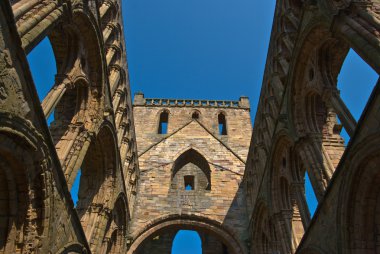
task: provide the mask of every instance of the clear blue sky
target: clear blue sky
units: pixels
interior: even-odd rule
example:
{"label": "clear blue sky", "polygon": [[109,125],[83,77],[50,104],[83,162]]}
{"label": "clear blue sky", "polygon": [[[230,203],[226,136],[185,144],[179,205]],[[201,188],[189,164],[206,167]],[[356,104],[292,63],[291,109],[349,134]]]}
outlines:
{"label": "clear blue sky", "polygon": [[[177,0],[123,0],[124,22],[130,79],[132,92],[141,91],[148,97],[184,98],[197,99],[217,99],[236,100],[242,95],[250,96],[252,115],[254,118],[262,81],[274,10],[275,0],[241,0],[236,1],[226,0],[193,0],[189,1]],[[379,76],[363,62],[354,52],[350,51],[338,80],[338,86],[342,91],[341,95],[357,120],[359,118],[372,89]],[[44,40],[28,57],[33,75],[40,98],[44,97],[53,84],[56,71],[54,57],[48,40]],[[200,240],[197,233],[190,231],[182,231],[176,236],[173,246],[173,254],[200,253]],[[316,201],[307,178],[306,185],[306,194],[310,211],[314,213]],[[80,176],[78,177],[72,190],[73,199],[76,203]],[[348,137],[344,134],[346,141]]]}

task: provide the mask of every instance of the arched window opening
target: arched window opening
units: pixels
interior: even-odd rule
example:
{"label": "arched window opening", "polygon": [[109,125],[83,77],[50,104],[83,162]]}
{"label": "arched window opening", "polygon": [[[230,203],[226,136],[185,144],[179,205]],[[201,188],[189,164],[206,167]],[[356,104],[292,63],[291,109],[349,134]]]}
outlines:
{"label": "arched window opening", "polygon": [[[315,92],[311,92],[306,96],[305,101],[306,121],[306,125],[308,129],[308,132],[320,135],[322,138],[321,142],[319,141],[313,141],[316,142],[320,142],[319,146],[324,148],[326,152],[324,155],[321,148],[319,152],[321,156],[325,156],[326,154],[326,159],[330,161],[333,167],[328,169],[328,171],[333,172],[338,164],[341,157],[345,150],[344,141],[340,134],[342,129],[338,121],[336,110],[333,106],[329,105],[332,103],[324,101],[321,95]],[[325,176],[326,178],[330,178],[330,176]]]}
{"label": "arched window opening", "polygon": [[197,112],[193,112],[192,117],[192,119],[198,120],[199,118],[199,113]]}
{"label": "arched window opening", "polygon": [[227,131],[226,118],[224,114],[222,113],[221,112],[218,116],[218,123],[219,131],[219,135],[227,135]]}
{"label": "arched window opening", "polygon": [[[40,141],[36,140],[32,143],[28,142],[24,136],[14,135],[10,132],[0,133],[0,253],[31,253],[41,246],[41,237],[49,226],[49,220],[46,220],[46,215],[51,209],[50,205],[52,201],[48,190],[52,187],[52,183],[46,180],[52,176],[47,166],[43,163],[44,157],[43,149],[36,148]],[[31,240],[29,244],[19,244],[28,240]],[[20,125],[12,125],[20,127]],[[27,131],[26,128],[23,133]]]}
{"label": "arched window opening", "polygon": [[[57,68],[56,61],[52,45],[48,37],[45,37],[27,56],[28,64],[29,62],[30,69],[40,102],[42,102],[54,85],[56,81],[55,82],[55,77],[57,73]],[[54,120],[54,109],[52,113],[47,116],[47,123],[49,127]]]}
{"label": "arched window opening", "polygon": [[193,190],[195,189],[194,182],[194,176],[192,175],[187,175],[185,176],[184,177],[184,182],[185,190]]}
{"label": "arched window opening", "polygon": [[126,204],[125,200],[124,200],[123,196],[119,196],[114,205],[112,212],[112,216],[108,220],[106,229],[100,253],[114,254],[121,253],[123,249],[127,225]]}
{"label": "arched window opening", "polygon": [[[337,87],[340,91],[340,97],[343,101],[350,113],[357,122],[360,118],[370,96],[378,79],[379,79],[379,75],[357,54],[354,50],[350,49],[343,63],[342,67],[338,76],[338,82]],[[350,137],[342,122],[343,129],[341,134],[346,144],[347,144],[350,139]],[[353,69],[356,72],[352,72]]]}
{"label": "arched window opening", "polygon": [[202,243],[201,239],[199,235],[196,231],[186,230],[180,230],[176,235],[173,241],[172,248],[172,254],[202,254]]}
{"label": "arched window opening", "polygon": [[31,51],[27,57],[32,75],[37,91],[40,101],[44,99],[55,82],[55,76],[57,72],[56,62],[52,46],[50,42],[48,37],[46,37]]}
{"label": "arched window opening", "polygon": [[[340,95],[346,104],[346,105],[356,120],[358,121],[370,96],[373,89],[376,83],[380,76],[353,50],[351,48],[342,66],[340,73],[338,77],[338,87],[340,90]],[[355,70],[354,75],[352,70]]]}
{"label": "arched window opening", "polygon": [[168,126],[169,114],[167,111],[165,111],[160,114],[160,115],[158,131],[158,134],[167,134],[168,130]]}
{"label": "arched window opening", "polygon": [[172,183],[171,188],[174,190],[188,190],[188,188],[199,191],[204,190],[211,190],[211,172],[210,167],[207,160],[199,153],[193,149],[190,149],[178,157],[174,163],[172,171]]}
{"label": "arched window opening", "polygon": [[[96,232],[93,228],[99,223],[105,223],[104,218],[96,212],[90,207],[102,207],[111,209],[112,205],[112,200],[110,199],[109,186],[113,186],[115,179],[115,171],[117,166],[116,157],[116,141],[108,127],[103,127],[97,135],[96,139],[92,140],[81,166],[81,173],[78,191],[78,199],[76,207],[78,215],[81,220],[87,238],[90,241]],[[72,178],[67,181],[70,183]]]}
{"label": "arched window opening", "polygon": [[311,184],[310,178],[307,172],[305,172],[305,179],[304,177],[305,185],[305,193],[307,205],[310,212],[311,217],[313,217],[314,214],[318,205],[318,202],[313,188]]}
{"label": "arched window opening", "polygon": [[286,234],[292,236],[292,243],[294,246],[298,246],[310,221],[310,216],[304,196],[304,188],[300,172],[305,172],[295,152],[291,142],[289,139],[285,138],[278,142],[273,161],[273,195],[275,212],[287,211],[286,215],[276,219],[277,222],[283,222],[289,225]]}
{"label": "arched window opening", "polygon": [[327,116],[327,110],[321,96],[315,93],[314,93],[307,95],[306,102],[306,107],[305,105],[307,116],[307,123],[310,131],[318,133],[320,133],[324,131],[324,126],[326,122]]}
{"label": "arched window opening", "polygon": [[252,234],[253,232],[252,238],[253,240],[251,246],[251,253],[277,253],[277,250],[274,244],[271,244],[276,241],[276,235],[275,235],[277,231],[274,229],[273,225],[269,219],[268,209],[265,204],[261,203],[258,206],[255,212],[255,216],[252,218],[255,218],[255,222],[253,223]]}

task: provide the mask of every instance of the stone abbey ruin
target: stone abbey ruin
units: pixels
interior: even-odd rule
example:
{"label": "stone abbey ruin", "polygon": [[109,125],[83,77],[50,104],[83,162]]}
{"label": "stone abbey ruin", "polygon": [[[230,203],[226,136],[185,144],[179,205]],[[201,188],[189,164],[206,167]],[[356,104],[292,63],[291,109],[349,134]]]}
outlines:
{"label": "stone abbey ruin", "polygon": [[[96,253],[161,254],[170,253],[174,236],[179,230],[188,229],[197,231],[202,241],[203,254],[359,254],[380,253],[380,84],[375,85],[360,118],[357,122],[340,96],[337,86],[337,78],[349,49],[353,49],[367,64],[380,74],[380,0],[277,0],[274,20],[257,113],[251,127],[249,98],[243,97],[236,101],[223,101],[145,98],[143,93],[136,94],[133,100],[130,92],[120,0],[1,0],[0,5],[0,253]],[[43,101],[39,100],[26,56],[47,36],[52,46],[57,67],[55,83]],[[311,219],[305,196],[305,176],[307,172],[318,201],[317,211]],[[73,202],[70,192],[79,169],[81,173],[77,205]],[[351,139],[346,147],[341,136],[343,128]],[[46,120],[51,114],[55,117],[49,127]]]}

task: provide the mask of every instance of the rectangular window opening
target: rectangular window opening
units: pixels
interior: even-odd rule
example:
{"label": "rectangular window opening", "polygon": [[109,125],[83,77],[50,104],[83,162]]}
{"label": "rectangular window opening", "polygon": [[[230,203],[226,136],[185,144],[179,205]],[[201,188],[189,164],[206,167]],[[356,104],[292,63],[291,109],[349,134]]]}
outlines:
{"label": "rectangular window opening", "polygon": [[158,134],[167,134],[168,130],[168,124],[169,116],[168,112],[162,112],[160,116],[159,124],[158,129]]}
{"label": "rectangular window opening", "polygon": [[195,187],[194,184],[194,176],[190,175],[186,175],[188,176],[184,176],[184,182],[185,190],[188,191],[196,189],[193,187]]}

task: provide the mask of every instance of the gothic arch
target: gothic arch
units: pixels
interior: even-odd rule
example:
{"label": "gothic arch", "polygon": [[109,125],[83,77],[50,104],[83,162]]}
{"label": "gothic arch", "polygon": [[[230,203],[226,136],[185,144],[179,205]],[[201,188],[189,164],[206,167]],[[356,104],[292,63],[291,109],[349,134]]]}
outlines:
{"label": "gothic arch", "polygon": [[96,20],[91,16],[82,11],[78,10],[73,10],[73,20],[81,36],[80,38],[82,42],[85,42],[85,49],[87,57],[87,62],[90,73],[89,74],[89,78],[91,82],[91,92],[95,98],[101,97],[105,93],[105,89],[104,84],[106,84],[105,80],[106,80],[105,76],[107,68],[104,64],[104,55],[102,49],[103,44],[100,38],[101,38],[100,32],[96,24]]}
{"label": "gothic arch", "polygon": [[318,200],[321,200],[329,182],[336,168],[345,149],[344,142],[340,135],[341,127],[338,123],[338,115],[340,120],[345,123],[346,112],[342,112],[343,105],[336,87],[336,80],[344,59],[348,51],[348,47],[346,43],[339,39],[332,38],[327,28],[323,22],[314,19],[306,28],[299,40],[298,46],[295,51],[293,63],[289,76],[291,85],[287,94],[289,103],[288,110],[290,115],[291,123],[297,136],[301,138],[302,142],[302,149],[298,149],[302,162],[310,171],[310,175]]}
{"label": "gothic arch", "polygon": [[264,254],[269,253],[276,250],[276,245],[277,237],[275,228],[271,221],[268,207],[263,199],[259,199],[256,204],[255,209],[252,216],[253,220],[250,227],[251,239],[252,239],[251,246],[251,251],[260,254]]}
{"label": "gothic arch", "polygon": [[[69,175],[77,161],[77,157],[73,157],[78,151],[83,142],[81,138],[86,138],[86,131],[93,132],[96,128],[94,123],[94,119],[103,119],[103,112],[106,108],[105,104],[105,100],[101,98],[106,91],[105,86],[105,78],[106,68],[104,64],[102,46],[100,34],[97,27],[96,21],[93,16],[77,6],[75,6],[72,12],[72,19],[64,25],[60,23],[53,26],[47,31],[43,31],[43,36],[49,37],[53,48],[57,66],[56,82],[41,104],[46,117],[54,112],[55,118],[51,125],[50,131],[60,160],[66,174]],[[70,186],[70,179],[68,180]]]}
{"label": "gothic arch", "polygon": [[342,249],[346,253],[356,254],[365,251],[373,253],[380,253],[379,244],[380,235],[378,229],[380,225],[380,177],[379,168],[380,162],[379,143],[380,145],[379,133],[369,136],[358,144],[352,152],[353,157],[349,159],[349,163],[345,163],[346,166],[340,193],[337,217],[338,229],[338,240],[342,241]]}
{"label": "gothic arch", "polygon": [[52,205],[52,184],[50,180],[53,176],[51,170],[51,162],[48,153],[48,149],[41,137],[31,125],[18,117],[1,114],[3,120],[3,124],[0,128],[0,164],[1,212],[2,222],[0,228],[1,232],[0,237],[0,253],[13,253],[17,251],[28,252],[32,252],[37,249],[44,250],[48,248],[45,244],[46,242],[42,236],[49,237],[49,229],[52,213],[54,208]]}
{"label": "gothic arch", "polygon": [[241,242],[236,238],[232,232],[219,223],[210,219],[194,215],[169,215],[154,220],[150,222],[142,229],[134,234],[133,241],[127,253],[130,254],[138,253],[139,248],[143,245],[144,242],[152,238],[156,235],[163,231],[174,229],[183,229],[192,230],[209,233],[215,236],[221,240],[233,254],[243,254],[247,253]]}
{"label": "gothic arch", "polygon": [[128,225],[129,220],[129,216],[127,213],[128,209],[127,204],[127,198],[124,193],[120,193],[117,198],[115,202],[108,222],[106,227],[105,234],[102,244],[101,253],[108,254],[116,254],[121,252],[125,247],[126,242],[125,241]]}
{"label": "gothic arch", "polygon": [[295,166],[294,157],[295,159],[294,145],[290,137],[283,133],[280,133],[275,140],[275,146],[271,161],[272,162],[269,181],[271,197],[272,212],[277,215],[274,220],[276,224],[278,233],[281,239],[286,239],[283,243],[283,245],[286,250],[285,252],[294,252],[300,242],[303,235],[310,221],[310,217],[305,198],[305,183],[302,176],[303,182],[293,176],[297,175],[293,171],[298,170]]}
{"label": "gothic arch", "polygon": [[171,177],[172,179],[173,180],[177,173],[186,165],[190,163],[191,163],[197,166],[203,173],[207,181],[208,182],[201,185],[206,188],[204,189],[207,190],[211,190],[211,170],[208,162],[206,158],[200,153],[196,150],[192,148],[191,148],[186,151],[182,153],[175,160],[173,164]]}
{"label": "gothic arch", "polygon": [[[83,228],[92,250],[99,247],[99,241],[92,241],[92,239],[102,239],[105,233],[98,225],[106,224],[107,219],[107,215],[113,204],[116,179],[119,168],[116,151],[117,151],[117,143],[116,138],[110,123],[105,122],[101,127],[98,133],[90,144],[87,152],[83,160],[81,168],[82,174],[80,180],[78,195],[77,212],[81,220]],[[71,174],[76,175],[79,169],[77,169]]]}
{"label": "gothic arch", "polygon": [[161,122],[163,121],[167,123],[167,129],[169,129],[170,119],[171,116],[170,115],[172,114],[169,109],[165,108],[157,112],[156,121],[156,133],[160,133]]}

